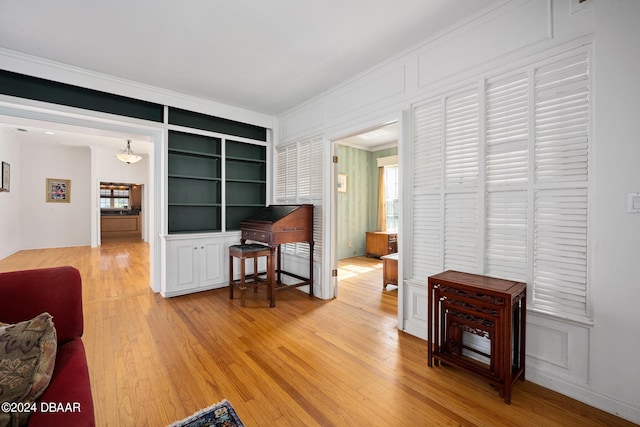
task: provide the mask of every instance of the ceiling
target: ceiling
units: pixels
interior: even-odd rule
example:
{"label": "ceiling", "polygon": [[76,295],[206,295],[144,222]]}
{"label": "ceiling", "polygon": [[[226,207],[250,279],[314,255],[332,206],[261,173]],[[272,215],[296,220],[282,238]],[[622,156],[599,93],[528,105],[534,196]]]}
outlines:
{"label": "ceiling", "polygon": [[68,0],[55,2],[48,0],[1,0],[0,5],[0,48],[42,58],[70,66],[145,84],[270,115],[278,115],[396,54],[494,4],[505,0],[326,0],[319,1],[281,0],[258,1],[254,0],[191,0],[187,3],[151,0],[90,2],[83,0]]}
{"label": "ceiling", "polygon": [[99,2],[80,0],[1,0],[0,5],[0,47],[88,70],[183,93],[275,116],[329,89],[360,72],[406,49],[496,2],[496,0],[319,0],[314,1],[284,0],[257,1],[253,0],[192,0],[188,2],[147,0],[114,0]]}

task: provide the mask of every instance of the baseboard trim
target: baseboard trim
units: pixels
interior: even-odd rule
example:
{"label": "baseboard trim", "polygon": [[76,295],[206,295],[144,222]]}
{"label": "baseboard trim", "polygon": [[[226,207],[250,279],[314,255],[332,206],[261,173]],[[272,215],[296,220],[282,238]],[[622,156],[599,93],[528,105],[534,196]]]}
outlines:
{"label": "baseboard trim", "polygon": [[526,367],[526,380],[530,381],[534,383],[562,394],[594,407],[640,425],[640,407],[635,406],[621,402],[599,393],[597,393],[583,386],[562,380],[556,377],[550,376],[534,368]]}

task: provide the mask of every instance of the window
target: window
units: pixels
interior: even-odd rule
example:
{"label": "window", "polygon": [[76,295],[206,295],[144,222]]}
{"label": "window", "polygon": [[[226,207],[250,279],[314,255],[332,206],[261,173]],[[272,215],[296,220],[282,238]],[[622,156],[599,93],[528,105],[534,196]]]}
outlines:
{"label": "window", "polygon": [[386,221],[387,231],[398,232],[398,218],[399,214],[398,197],[398,166],[384,166],[385,178],[385,188],[386,210]]}
{"label": "window", "polygon": [[462,89],[414,106],[413,159],[412,279],[424,283],[429,275],[451,269],[528,282],[529,308],[580,321],[589,319],[587,299],[587,227],[589,120],[589,50],[580,49],[507,74],[485,79],[479,85]]}
{"label": "window", "polygon": [[126,186],[110,186],[101,185],[100,190],[100,209],[130,209],[130,187]]}

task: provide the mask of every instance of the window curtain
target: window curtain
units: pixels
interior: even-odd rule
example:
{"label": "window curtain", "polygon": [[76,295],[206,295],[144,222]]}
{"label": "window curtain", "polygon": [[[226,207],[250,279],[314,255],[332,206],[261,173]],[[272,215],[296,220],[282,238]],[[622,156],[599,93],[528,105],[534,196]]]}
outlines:
{"label": "window curtain", "polygon": [[385,183],[385,171],[383,166],[378,167],[378,194],[377,217],[377,231],[386,231],[386,206]]}

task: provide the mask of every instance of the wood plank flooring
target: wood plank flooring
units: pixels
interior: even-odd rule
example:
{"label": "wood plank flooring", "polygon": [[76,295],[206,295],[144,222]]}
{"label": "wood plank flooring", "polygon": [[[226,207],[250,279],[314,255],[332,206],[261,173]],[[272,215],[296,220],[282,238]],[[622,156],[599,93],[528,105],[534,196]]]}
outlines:
{"label": "wood plank flooring", "polygon": [[82,272],[85,325],[84,341],[87,352],[98,426],[164,426],[225,398],[230,401],[247,427],[258,426],[590,426],[632,426],[629,422],[528,382],[516,382],[511,405],[505,405],[494,390],[483,381],[450,367],[427,368],[427,342],[396,330],[397,289],[382,290],[380,261],[360,257],[341,261],[339,298],[331,301],[315,299],[300,291],[279,292],[276,308],[269,308],[264,291],[247,294],[247,307],[241,308],[239,299],[229,300],[227,288],[167,299],[153,293],[148,286],[148,245],[138,242],[106,242],[99,248],[83,247],[22,251],[0,261],[0,271],[4,271],[72,264]]}

